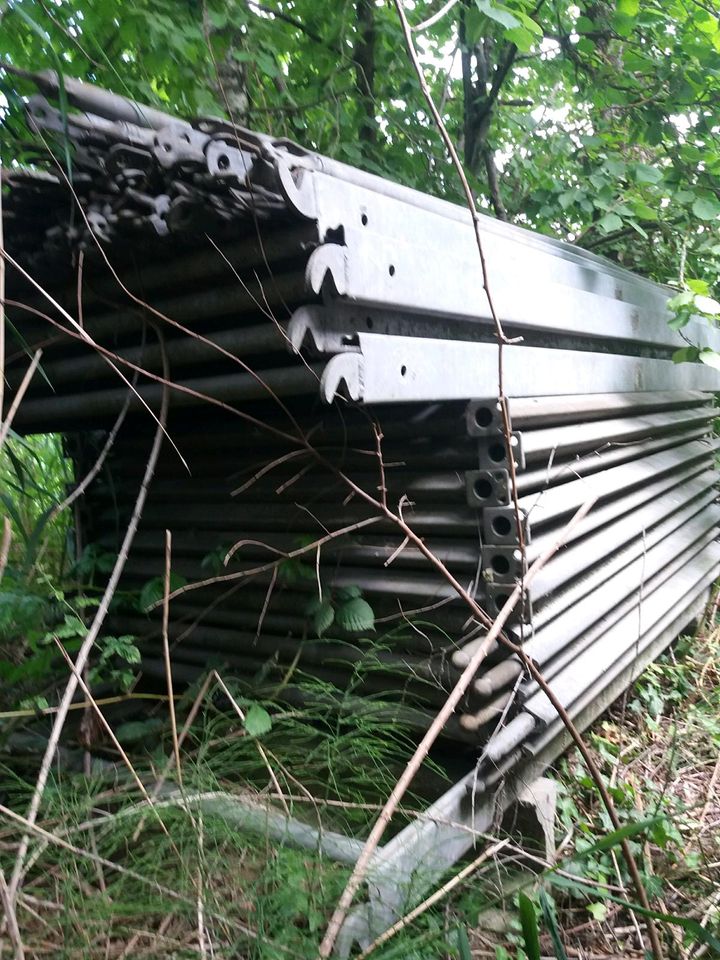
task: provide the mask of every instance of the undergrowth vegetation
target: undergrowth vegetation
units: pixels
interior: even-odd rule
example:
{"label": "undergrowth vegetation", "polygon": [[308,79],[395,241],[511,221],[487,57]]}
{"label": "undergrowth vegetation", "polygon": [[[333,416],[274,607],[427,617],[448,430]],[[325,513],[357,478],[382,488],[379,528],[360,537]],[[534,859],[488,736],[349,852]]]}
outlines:
{"label": "undergrowth vegetation", "polygon": [[[352,684],[344,695],[297,672],[292,682],[303,695],[295,706],[262,699],[222,666],[176,696],[174,724],[166,694],[139,686],[139,652],[132,637],[102,637],[88,677],[108,724],[106,728],[87,701],[76,704],[44,797],[42,821],[34,830],[17,905],[26,956],[105,958],[144,957],[312,958],[358,851],[337,837],[364,840],[415,745],[398,707],[374,695],[357,711]],[[557,857],[551,863],[526,835],[507,824],[477,838],[470,859],[489,842],[505,844],[460,883],[453,882],[438,900],[371,953],[378,958],[490,957],[499,960],[647,955],[647,927],[617,848],[621,838],[629,839],[657,911],[670,955],[685,959],[716,955],[720,928],[720,799],[720,629],[714,609],[702,626],[657,662],[587,735],[624,826],[614,831],[588,773],[573,753],[553,771],[560,788]],[[44,522],[64,496],[70,476],[59,440],[45,438],[8,444],[1,469],[10,480],[14,542],[1,594],[3,693],[0,733],[1,793],[0,868],[10,875],[24,823],[11,812],[26,809],[53,714],[54,691],[65,675],[57,640],[71,653],[85,630],[85,615],[97,602],[98,554],[88,547],[77,556],[67,518]],[[441,747],[426,763],[392,828],[399,831],[455,779]],[[326,595],[325,606],[306,611],[316,635],[355,611],[370,629],[372,610],[358,607],[359,591]],[[152,592],[146,587],[133,602],[141,610]],[[369,658],[366,668],[378,678],[383,665]],[[32,465],[47,462],[41,486]],[[33,596],[32,612],[17,599]]]}

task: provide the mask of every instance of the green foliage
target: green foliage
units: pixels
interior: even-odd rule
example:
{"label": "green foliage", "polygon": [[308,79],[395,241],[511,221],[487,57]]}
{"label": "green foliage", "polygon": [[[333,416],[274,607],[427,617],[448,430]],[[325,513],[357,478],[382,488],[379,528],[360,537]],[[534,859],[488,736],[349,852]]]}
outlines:
{"label": "green foliage", "polygon": [[[165,588],[165,579],[162,575],[152,579],[145,584],[141,590],[138,602],[138,606],[142,611],[146,611],[163,600]],[[170,571],[169,579],[169,592],[171,593],[187,584],[187,578],[174,571]]]}
{"label": "green foliage", "polygon": [[306,607],[306,613],[310,618],[310,626],[313,634],[320,638],[324,636],[333,624],[342,632],[354,634],[372,632],[375,628],[375,616],[372,607],[362,596],[362,592],[357,586],[323,589],[322,597],[318,596],[313,597]]}
{"label": "green foliage", "polygon": [[[679,261],[684,258],[688,273],[715,285],[718,277],[718,245],[713,228],[720,214],[717,187],[720,150],[713,110],[720,91],[720,27],[705,5],[673,0],[654,6],[631,0],[567,3],[556,0],[476,0],[458,5],[416,37],[431,89],[456,142],[466,138],[473,111],[489,110],[480,133],[499,170],[499,191],[509,218],[600,251],[656,279],[679,282]],[[69,0],[52,8],[41,0],[22,0],[4,13],[0,57],[27,69],[57,68],[183,115],[230,113],[244,124],[298,140],[339,159],[385,173],[411,185],[458,200],[462,197],[407,60],[393,5],[372,5],[372,34],[369,42],[354,5],[295,0],[291,7],[222,0],[176,3],[171,0]],[[21,95],[29,91],[27,83],[7,75],[0,78],[16,142],[5,140],[5,159],[22,157]],[[482,50],[488,78],[463,82],[460,55],[450,71],[453,48],[470,58]],[[469,162],[470,184],[488,210],[493,208],[483,164]],[[370,91],[360,87],[357,76],[371,41]],[[420,7],[410,13],[416,23],[426,14]],[[493,80],[498,80],[497,99],[491,101]],[[469,88],[478,102],[465,103]]]}

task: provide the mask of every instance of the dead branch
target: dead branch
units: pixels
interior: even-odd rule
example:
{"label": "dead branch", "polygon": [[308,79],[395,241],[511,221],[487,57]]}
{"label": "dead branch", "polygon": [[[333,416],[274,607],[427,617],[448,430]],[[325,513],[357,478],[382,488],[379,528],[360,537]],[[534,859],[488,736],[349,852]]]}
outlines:
{"label": "dead branch", "polygon": [[[432,746],[472,681],[490,646],[499,636],[505,623],[522,596],[525,585],[529,584],[562,545],[572,531],[588,513],[595,501],[591,499],[579,509],[550,548],[534,562],[525,579],[525,584],[517,584],[490,628],[482,645],[478,649],[465,669],[412,756],[377,819],[367,839],[337,906],[329,922],[327,930],[319,949],[319,958],[329,957],[353,899],[365,876],[372,856],[400,802]],[[471,606],[479,611],[477,603],[466,594]]]}
{"label": "dead branch", "polygon": [[[30,839],[30,832],[34,828],[55,754],[70,706],[78,686],[78,679],[86,665],[104,622],[128,557],[129,551],[139,524],[164,437],[168,406],[168,389],[164,388],[160,414],[151,449],[130,520],[106,587],[92,623],[77,655],[74,673],[68,681],[50,733],[25,821],[29,826],[23,834],[17,854],[9,889],[12,902],[16,898]],[[164,372],[167,377],[167,359],[164,355]]]}

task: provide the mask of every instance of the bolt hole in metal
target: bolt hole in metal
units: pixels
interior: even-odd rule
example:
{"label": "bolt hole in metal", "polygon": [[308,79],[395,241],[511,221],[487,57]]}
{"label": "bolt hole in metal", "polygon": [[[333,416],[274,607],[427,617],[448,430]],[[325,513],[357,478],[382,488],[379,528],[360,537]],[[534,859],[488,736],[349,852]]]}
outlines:
{"label": "bolt hole in metal", "polygon": [[475,411],[475,421],[478,427],[483,428],[489,427],[493,420],[493,413],[489,407],[478,407]]}
{"label": "bolt hole in metal", "polygon": [[489,458],[495,463],[500,463],[505,459],[506,451],[505,446],[499,443],[496,443],[489,446],[488,453]]}
{"label": "bolt hole in metal", "polygon": [[363,213],[361,216],[361,222],[364,227],[368,224],[368,218],[367,214]]}
{"label": "bolt hole in metal", "polygon": [[507,557],[500,555],[493,555],[491,562],[492,570],[499,575],[504,575],[508,573],[510,569],[510,563]]}
{"label": "bolt hole in metal", "polygon": [[509,518],[501,515],[493,518],[492,523],[492,527],[495,533],[499,536],[506,536],[510,534],[512,527],[511,522]]}
{"label": "bolt hole in metal", "polygon": [[407,371],[407,367],[403,364],[400,369],[400,373],[403,378],[406,375]]}
{"label": "bolt hole in metal", "polygon": [[395,266],[391,264],[390,266],[389,264],[389,274],[391,277],[395,275]]}
{"label": "bolt hole in metal", "polygon": [[218,168],[221,170],[227,170],[230,164],[228,155],[222,154],[218,156],[217,161]]}
{"label": "bolt hole in metal", "polygon": [[478,478],[474,484],[474,491],[479,500],[484,500],[490,497],[493,492],[493,484],[486,478]]}

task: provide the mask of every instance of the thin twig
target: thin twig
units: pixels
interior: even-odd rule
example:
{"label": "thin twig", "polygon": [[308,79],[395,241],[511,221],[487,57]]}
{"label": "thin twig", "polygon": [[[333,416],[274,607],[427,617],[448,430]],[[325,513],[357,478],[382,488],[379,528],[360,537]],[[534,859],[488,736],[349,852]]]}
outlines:
{"label": "thin twig", "polygon": [[[505,623],[521,598],[524,584],[517,583],[489,630],[483,643],[475,653],[416,749],[390,795],[368,837],[351,875],[334,911],[319,949],[319,957],[329,957],[353,899],[365,876],[372,857],[385,831],[401,800],[431,748],[471,683],[488,650],[501,633]],[[578,510],[549,549],[534,562],[525,579],[525,586],[529,584],[562,545],[573,530],[589,512],[595,502],[592,498]],[[475,600],[464,590],[464,600],[474,608],[480,609]]]}
{"label": "thin twig", "polygon": [[13,948],[15,960],[24,960],[25,956],[24,950],[16,914],[15,906],[10,895],[4,872],[0,866],[0,903],[2,903],[9,936]]}
{"label": "thin twig", "polygon": [[510,843],[509,837],[487,848],[473,861],[456,874],[440,888],[411,911],[391,926],[358,955],[357,960],[362,960],[410,924],[419,916],[449,893],[485,862],[496,854]]}
{"label": "thin twig", "polygon": [[[25,835],[33,834],[43,839],[51,845],[60,847],[78,856],[88,860],[152,888],[156,892],[187,905],[194,909],[196,905],[195,901],[129,868],[79,847],[44,829],[0,803],[0,815],[21,826]],[[212,913],[217,919],[239,930],[246,936],[255,939],[258,934],[244,924],[217,913]]]}
{"label": "thin twig", "polygon": [[3,516],[3,534],[0,543],[0,582],[2,581],[8,561],[12,537],[12,526],[8,516]]}
{"label": "thin twig", "polygon": [[15,416],[39,363],[43,351],[39,349],[35,353],[31,362],[16,392],[7,414],[4,420],[0,422],[0,447],[1,449],[6,439]]}
{"label": "thin twig", "polygon": [[178,782],[182,787],[182,774],[173,689],[169,642],[169,606],[171,563],[171,554],[172,538],[170,530],[165,530],[165,563],[163,596],[162,625],[163,653],[164,657],[173,746],[173,752],[175,760]]}
{"label": "thin twig", "polygon": [[[32,827],[36,821],[51,768],[68,712],[78,686],[78,675],[82,674],[103,625],[127,560],[143,510],[162,444],[168,408],[168,389],[164,388],[160,413],[151,449],[130,520],[106,587],[90,627],[75,660],[76,673],[72,674],[68,681],[51,730],[25,820]],[[21,839],[10,884],[10,893],[13,901],[17,893],[31,834],[25,832]],[[166,355],[163,348],[163,364],[166,377],[168,372]]]}

